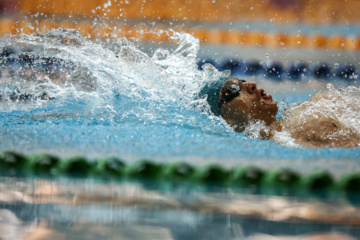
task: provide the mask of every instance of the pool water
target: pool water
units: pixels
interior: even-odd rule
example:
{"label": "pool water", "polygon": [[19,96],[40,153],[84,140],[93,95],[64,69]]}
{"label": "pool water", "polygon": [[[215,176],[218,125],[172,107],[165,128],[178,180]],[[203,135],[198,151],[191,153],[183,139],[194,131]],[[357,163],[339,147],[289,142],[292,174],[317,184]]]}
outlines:
{"label": "pool water", "polygon": [[59,178],[55,179],[14,177],[12,178],[0,177],[1,218],[0,223],[4,239],[150,239],[253,239],[264,240],[275,239],[315,239],[329,239],[330,235],[336,239],[356,239],[359,235],[359,208],[341,199],[324,199],[278,196],[254,195],[248,190],[240,194],[234,189],[217,190],[194,184],[176,184],[165,181],[161,182],[115,181],[101,181],[90,179]]}
{"label": "pool water", "polygon": [[[202,70],[197,69],[199,41],[186,33],[175,33],[172,38],[176,46],[153,50],[151,55],[142,51],[129,41],[123,38],[104,41],[89,40],[76,31],[61,28],[50,32],[34,35],[20,35],[4,38],[0,47],[18,49],[13,58],[20,58],[25,51],[32,60],[31,67],[18,66],[15,60],[10,69],[3,67],[0,88],[2,99],[0,103],[0,150],[13,150],[28,154],[39,153],[50,153],[65,157],[77,155],[85,156],[91,159],[109,156],[121,157],[127,161],[131,161],[141,158],[148,158],[164,162],[181,160],[200,165],[216,162],[228,167],[240,165],[254,165],[269,169],[288,167],[305,173],[317,169],[328,170],[336,175],[360,170],[360,148],[349,149],[337,148],[311,149],[289,144],[284,144],[252,138],[250,134],[238,133],[228,126],[222,118],[213,113],[206,99],[209,90],[219,88],[229,75],[228,71],[221,72],[211,65],[205,65]],[[319,91],[327,92],[327,81],[309,78],[299,82],[280,82],[258,77],[247,77],[254,80],[280,103],[280,118],[282,110],[292,104],[309,98]],[[332,79],[332,84],[337,88],[355,85],[353,101],[359,101],[358,91],[356,80],[350,83],[342,80]],[[25,93],[32,97],[10,101],[14,94],[18,97]],[[44,93],[49,97],[39,97]],[[10,63],[2,61],[3,66]]]}

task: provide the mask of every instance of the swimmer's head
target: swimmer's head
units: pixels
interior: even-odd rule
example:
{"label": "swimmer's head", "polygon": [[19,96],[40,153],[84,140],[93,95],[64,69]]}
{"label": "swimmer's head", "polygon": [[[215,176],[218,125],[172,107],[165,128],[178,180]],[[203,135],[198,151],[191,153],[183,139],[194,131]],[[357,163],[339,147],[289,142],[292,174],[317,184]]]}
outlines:
{"label": "swimmer's head", "polygon": [[236,126],[235,131],[243,131],[245,127],[249,122],[251,120],[263,120],[268,126],[276,120],[276,116],[278,109],[278,104],[273,100],[271,95],[267,95],[263,89],[257,89],[256,83],[238,79],[239,78],[231,78],[225,82],[220,91],[219,98],[219,109],[221,116],[232,126]]}

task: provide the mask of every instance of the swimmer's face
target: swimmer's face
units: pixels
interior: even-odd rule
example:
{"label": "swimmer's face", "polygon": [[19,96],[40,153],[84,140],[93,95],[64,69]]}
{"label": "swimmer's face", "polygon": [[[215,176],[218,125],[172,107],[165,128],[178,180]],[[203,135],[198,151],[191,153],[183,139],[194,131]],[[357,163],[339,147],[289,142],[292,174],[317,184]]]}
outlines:
{"label": "swimmer's face", "polygon": [[220,92],[219,103],[219,108],[221,116],[232,126],[236,126],[235,131],[243,131],[245,127],[249,122],[251,120],[263,120],[268,126],[276,120],[276,116],[278,109],[278,104],[273,100],[271,95],[267,95],[263,89],[257,89],[256,83],[252,82],[248,82],[235,78],[231,78],[224,83]]}

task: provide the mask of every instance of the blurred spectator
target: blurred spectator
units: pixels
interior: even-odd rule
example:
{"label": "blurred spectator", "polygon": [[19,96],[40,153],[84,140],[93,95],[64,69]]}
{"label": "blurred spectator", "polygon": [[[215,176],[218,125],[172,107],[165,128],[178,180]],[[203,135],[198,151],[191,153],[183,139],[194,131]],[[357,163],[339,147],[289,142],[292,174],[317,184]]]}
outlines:
{"label": "blurred spectator", "polygon": [[7,13],[11,13],[15,12],[17,3],[15,0],[0,0],[0,14]]}
{"label": "blurred spectator", "polygon": [[301,0],[270,0],[270,5],[276,7],[283,9],[291,8],[295,8],[297,6],[301,3]]}

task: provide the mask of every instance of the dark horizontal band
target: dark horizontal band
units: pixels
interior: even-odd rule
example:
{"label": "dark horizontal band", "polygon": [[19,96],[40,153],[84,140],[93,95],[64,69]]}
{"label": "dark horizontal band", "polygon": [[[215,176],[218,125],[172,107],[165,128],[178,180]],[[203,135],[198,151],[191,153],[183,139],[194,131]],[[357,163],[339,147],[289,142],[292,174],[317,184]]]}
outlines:
{"label": "dark horizontal band", "polygon": [[216,184],[225,186],[256,187],[278,187],[282,189],[289,189],[296,190],[302,189],[308,191],[338,191],[352,193],[360,193],[360,173],[350,173],[343,176],[336,180],[331,174],[326,171],[319,171],[303,174],[289,169],[267,170],[251,166],[243,167],[243,166],[227,169],[217,164],[212,164],[200,167],[196,167],[184,162],[168,163],[160,163],[148,160],[140,160],[129,164],[118,158],[108,158],[91,161],[82,157],[75,157],[63,159],[56,156],[45,154],[28,156],[14,152],[8,151],[0,153],[0,173],[4,176],[19,176],[30,177],[34,176],[39,177],[43,176],[54,177],[58,176],[79,177],[97,177],[117,179],[149,179],[163,181],[173,181]]}

